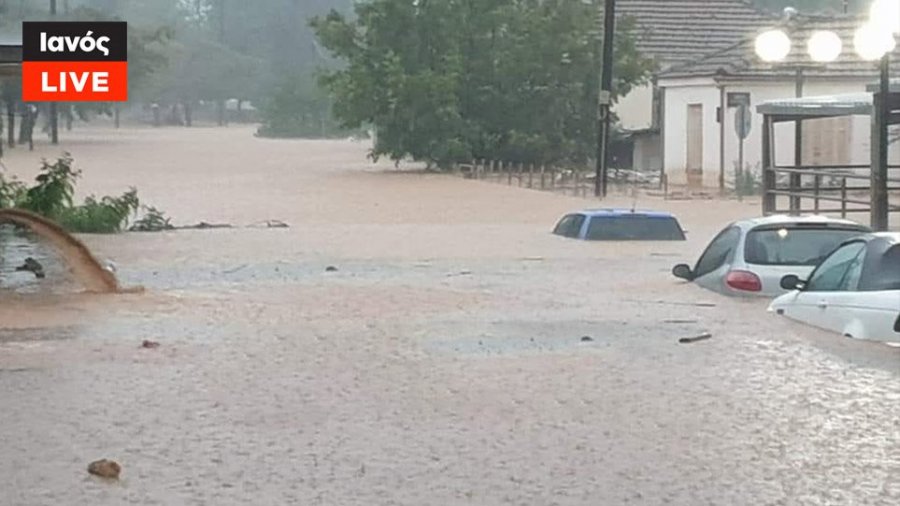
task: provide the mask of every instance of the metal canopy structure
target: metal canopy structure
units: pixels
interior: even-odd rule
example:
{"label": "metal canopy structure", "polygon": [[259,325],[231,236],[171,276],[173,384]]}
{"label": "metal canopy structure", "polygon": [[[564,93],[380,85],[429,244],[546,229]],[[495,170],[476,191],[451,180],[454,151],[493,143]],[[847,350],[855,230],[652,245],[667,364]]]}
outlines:
{"label": "metal canopy structure", "polygon": [[[762,153],[763,175],[763,193],[762,208],[763,214],[812,212],[838,213],[865,212],[870,214],[872,226],[877,229],[887,229],[889,213],[900,212],[900,206],[889,204],[890,191],[900,191],[900,177],[889,177],[891,170],[896,171],[900,166],[883,166],[879,159],[878,133],[881,129],[878,107],[882,100],[878,85],[873,85],[864,93],[786,99],[764,102],[757,106],[757,111],[764,116]],[[783,122],[793,122],[847,116],[866,116],[871,118],[872,146],[870,164],[839,166],[780,166],[776,165],[774,125]],[[890,113],[885,118],[888,125],[900,124],[900,81],[892,82],[887,100]],[[779,197],[787,197],[789,205],[788,209],[778,208]],[[787,175],[792,182],[788,185],[779,185],[779,176]],[[821,202],[834,202],[840,207],[820,208]],[[799,151],[803,140],[797,135],[794,148]],[[814,202],[812,207],[803,208],[803,199]]]}

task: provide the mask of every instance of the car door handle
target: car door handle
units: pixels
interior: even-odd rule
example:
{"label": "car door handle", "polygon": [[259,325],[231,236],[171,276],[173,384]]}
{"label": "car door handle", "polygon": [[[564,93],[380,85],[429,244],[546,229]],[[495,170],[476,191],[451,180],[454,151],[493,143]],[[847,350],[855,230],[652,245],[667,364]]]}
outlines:
{"label": "car door handle", "polygon": [[818,303],[818,307],[822,309],[824,309],[828,307],[828,302],[824,300],[820,300]]}

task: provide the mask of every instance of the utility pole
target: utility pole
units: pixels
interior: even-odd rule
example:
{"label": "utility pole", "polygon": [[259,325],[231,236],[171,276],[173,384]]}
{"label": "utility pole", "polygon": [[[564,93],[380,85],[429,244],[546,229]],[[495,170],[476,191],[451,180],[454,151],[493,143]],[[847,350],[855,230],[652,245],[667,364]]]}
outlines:
{"label": "utility pole", "polygon": [[[58,144],[58,107],[56,102],[51,102],[49,105],[49,117],[51,133],[51,142],[54,146]],[[55,17],[57,13],[57,0],[50,0],[50,16]]]}
{"label": "utility pole", "polygon": [[603,15],[603,36],[600,84],[598,92],[597,131],[598,136],[597,144],[595,180],[595,197],[606,197],[608,182],[609,142],[611,123],[610,110],[611,102],[613,59],[613,47],[615,23],[615,0],[605,0]]}
{"label": "utility pole", "polygon": [[874,101],[877,132],[877,151],[876,164],[872,171],[871,180],[872,201],[871,206],[871,227],[876,231],[887,231],[889,224],[889,212],[887,186],[889,154],[889,141],[888,137],[889,121],[892,110],[890,81],[889,77],[890,63],[890,53],[886,53],[882,58],[880,64],[880,75],[879,90]]}

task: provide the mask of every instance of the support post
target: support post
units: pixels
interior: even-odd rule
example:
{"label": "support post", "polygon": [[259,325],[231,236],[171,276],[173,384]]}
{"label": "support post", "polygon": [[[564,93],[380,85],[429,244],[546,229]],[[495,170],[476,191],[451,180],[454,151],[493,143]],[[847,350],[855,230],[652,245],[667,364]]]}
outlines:
{"label": "support post", "polygon": [[[798,214],[800,209],[801,204],[799,195],[795,195],[799,192],[801,185],[801,175],[798,173],[793,173],[789,175],[790,187],[790,191],[792,194],[789,198],[790,214]],[[802,140],[802,120],[795,120],[794,168],[798,169],[802,167],[802,151],[803,147]],[[797,98],[803,97],[803,87],[804,83],[803,70],[798,68],[795,75],[795,94]]]}
{"label": "support post", "polygon": [[873,151],[871,181],[871,227],[876,231],[886,231],[888,227],[888,199],[887,186],[888,164],[888,121],[890,114],[890,106],[889,53],[881,58],[880,71],[880,88],[874,99],[875,111],[875,131],[873,137]]}
{"label": "support post", "polygon": [[772,192],[775,188],[775,176],[771,146],[773,129],[771,116],[765,115],[763,120],[762,137],[762,159],[763,183],[762,214],[765,216],[771,214],[775,211],[776,201],[776,195]]}
{"label": "support post", "polygon": [[600,84],[598,95],[597,133],[598,137],[596,159],[595,188],[595,196],[605,197],[607,193],[607,180],[608,164],[610,156],[609,151],[609,142],[611,123],[610,113],[613,63],[613,47],[615,24],[615,0],[605,0],[603,16],[603,36]]}
{"label": "support post", "polygon": [[720,196],[724,196],[726,191],[725,186],[725,120],[727,108],[726,95],[726,91],[724,86],[720,86],[720,90],[719,123],[719,186]]}
{"label": "support post", "polygon": [[841,177],[841,217],[846,219],[847,211],[847,201],[846,203],[847,196],[846,177]]}

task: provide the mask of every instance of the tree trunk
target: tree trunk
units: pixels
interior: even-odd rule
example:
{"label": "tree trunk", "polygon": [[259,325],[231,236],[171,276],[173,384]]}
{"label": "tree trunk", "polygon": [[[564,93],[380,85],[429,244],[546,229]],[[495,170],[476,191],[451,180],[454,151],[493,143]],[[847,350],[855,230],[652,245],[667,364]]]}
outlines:
{"label": "tree trunk", "polygon": [[120,108],[118,105],[114,107],[114,120],[115,128],[118,129],[120,128]]}
{"label": "tree trunk", "polygon": [[185,124],[188,128],[192,126],[192,106],[190,102],[184,102],[183,106],[184,106]]}
{"label": "tree trunk", "polygon": [[11,148],[15,147],[15,102],[12,100],[7,100],[6,104],[7,108],[7,128],[8,146]]}
{"label": "tree trunk", "polygon": [[18,144],[25,144],[28,140],[28,132],[31,115],[28,104],[22,104],[22,112],[20,126],[19,131],[19,135]]}

